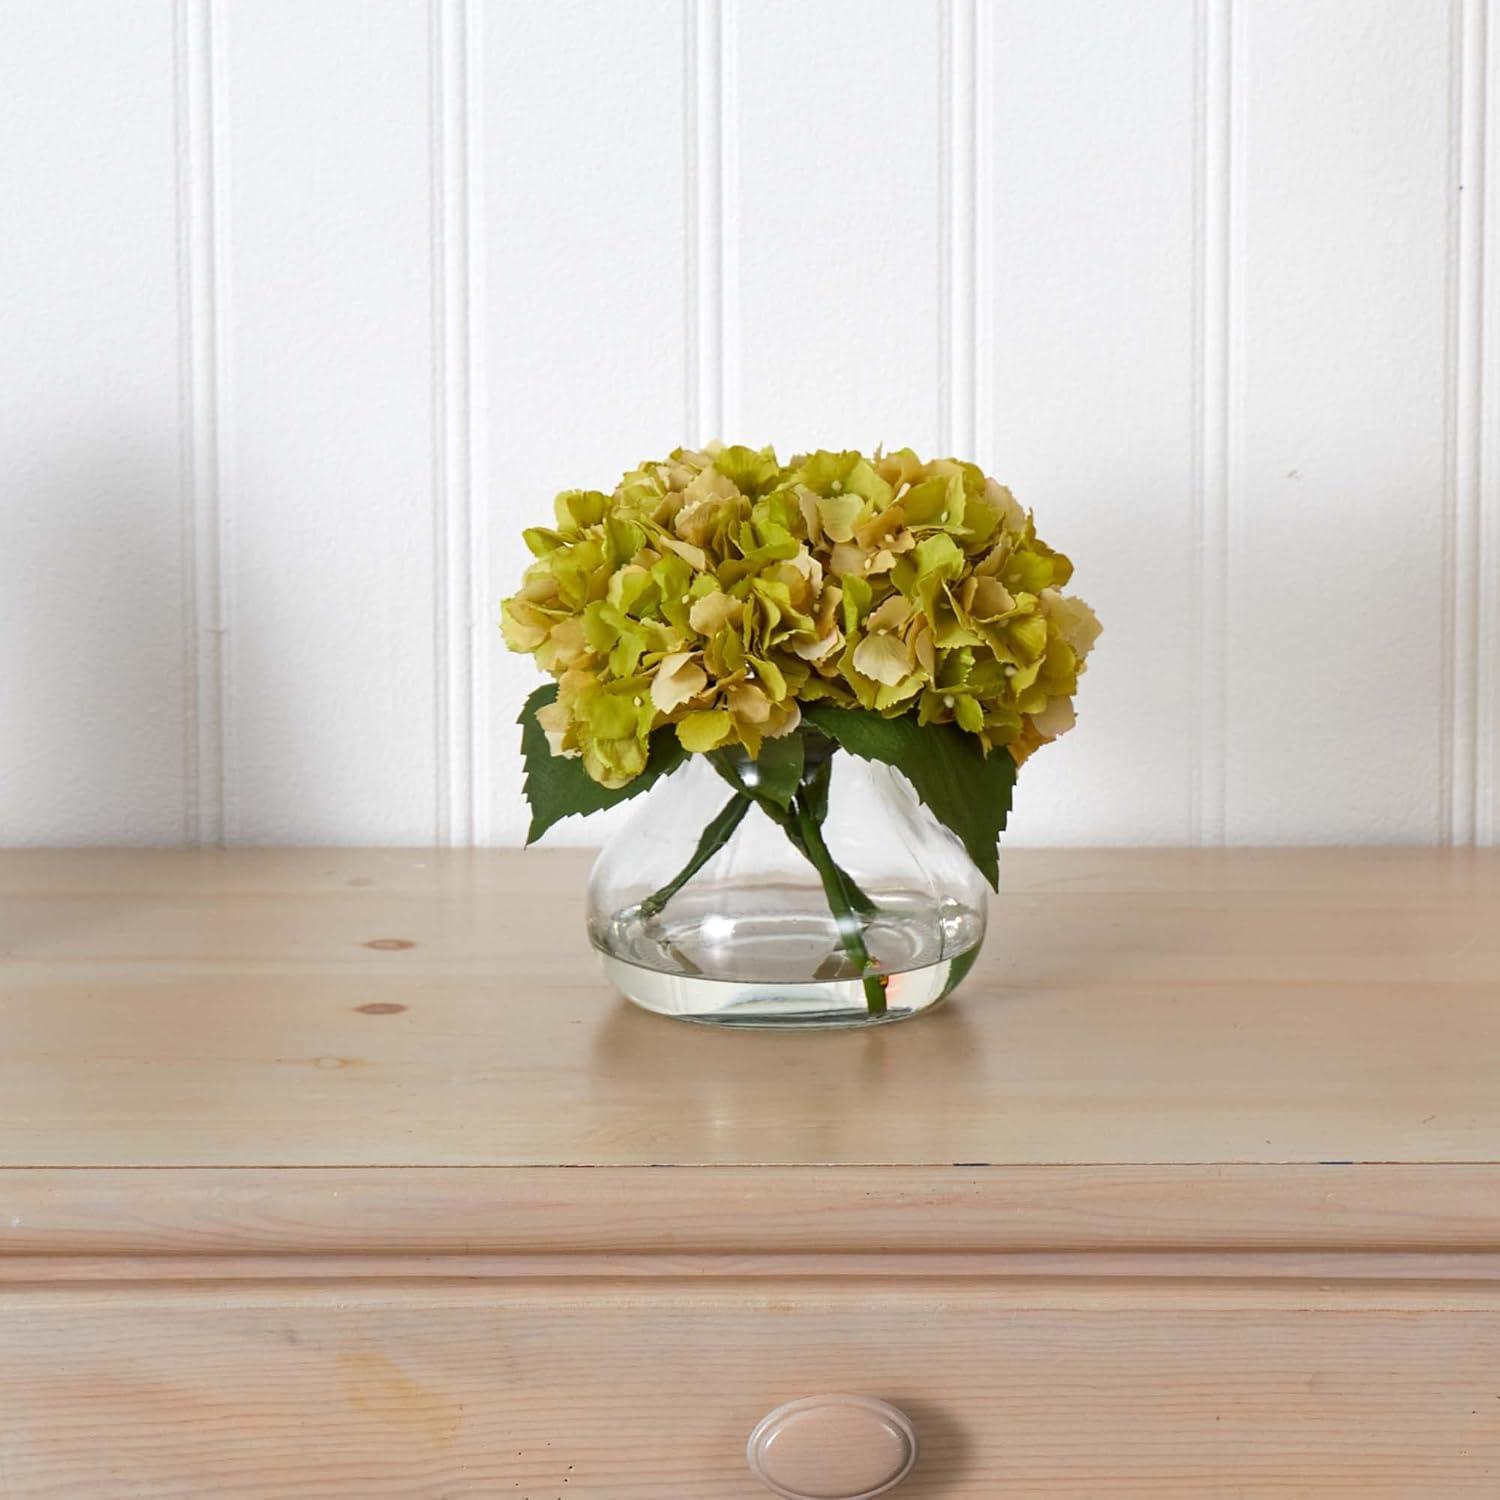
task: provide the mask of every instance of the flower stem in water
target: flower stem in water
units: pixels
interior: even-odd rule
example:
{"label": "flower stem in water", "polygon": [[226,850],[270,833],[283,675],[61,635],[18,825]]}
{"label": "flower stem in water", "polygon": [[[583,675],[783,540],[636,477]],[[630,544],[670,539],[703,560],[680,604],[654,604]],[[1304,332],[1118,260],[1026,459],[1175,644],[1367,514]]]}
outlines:
{"label": "flower stem in water", "polygon": [[845,952],[860,972],[868,1013],[872,1016],[884,1015],[886,1008],[886,977],[872,972],[872,962],[863,938],[863,925],[856,913],[844,873],[834,861],[823,837],[821,824],[800,796],[792,803],[792,816],[799,836],[798,843],[818,873]]}
{"label": "flower stem in water", "polygon": [[705,826],[692,856],[676,876],[640,903],[639,911],[642,917],[649,918],[658,914],[677,893],[730,839],[752,804],[753,799],[746,795],[738,794],[729,800],[716,816]]}

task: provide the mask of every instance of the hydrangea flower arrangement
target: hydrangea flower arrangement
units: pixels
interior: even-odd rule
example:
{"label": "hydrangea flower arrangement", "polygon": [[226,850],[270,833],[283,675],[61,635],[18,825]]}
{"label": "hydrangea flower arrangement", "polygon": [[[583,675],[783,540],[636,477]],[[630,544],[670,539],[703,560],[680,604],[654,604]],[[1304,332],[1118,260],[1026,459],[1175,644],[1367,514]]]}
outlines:
{"label": "hydrangea flower arrangement", "polygon": [[[920,459],[908,448],[887,454],[818,451],[781,464],[770,448],[714,447],[679,451],[627,473],[611,493],[578,489],[556,497],[556,524],[524,532],[535,559],[501,613],[505,640],[557,680],[532,694],[521,717],[533,840],[562,817],[601,809],[645,789],[694,754],[706,756],[735,791],[739,815],[756,804],[778,821],[822,874],[832,902],[849,895],[818,835],[832,749],[896,765],[934,815],[956,834],[991,884],[1017,766],[1073,725],[1073,693],[1100,628],[1088,605],[1065,591],[1073,565],[1042,541],[1012,494],[966,461]],[[708,829],[691,876],[733,832]]]}

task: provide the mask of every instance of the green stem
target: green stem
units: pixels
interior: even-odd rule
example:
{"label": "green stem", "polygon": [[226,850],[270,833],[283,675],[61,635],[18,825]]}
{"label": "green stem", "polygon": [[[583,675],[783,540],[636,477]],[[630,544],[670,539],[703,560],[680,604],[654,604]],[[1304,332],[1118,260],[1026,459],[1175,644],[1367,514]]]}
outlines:
{"label": "green stem", "polygon": [[833,858],[821,830],[828,810],[834,745],[813,733],[801,740],[800,775],[790,800],[785,802],[761,787],[759,776],[746,778],[741,756],[728,752],[717,752],[709,757],[717,772],[732,786],[739,797],[753,800],[818,872],[843,948],[860,975],[869,1014],[876,1017],[887,1012],[886,979],[876,971],[864,940],[865,920],[877,914],[876,904]]}
{"label": "green stem", "polygon": [[[851,875],[835,862],[834,868],[840,879],[847,894],[850,906],[863,918],[873,917],[878,909],[873,901],[857,884]],[[794,815],[780,815],[778,810],[772,816],[779,824],[794,847],[810,862],[814,862],[814,855],[809,849],[800,832]]]}
{"label": "green stem", "polygon": [[[800,795],[809,813],[820,829],[827,812],[833,755],[831,751],[816,758],[809,757]],[[848,873],[835,863],[834,868],[842,881],[851,906],[864,917],[869,918],[877,914],[877,906]],[[785,826],[789,839],[811,860],[811,855],[794,835],[790,820]]]}
{"label": "green stem", "polygon": [[677,893],[728,841],[750,808],[753,799],[746,794],[738,794],[729,800],[721,810],[705,827],[690,859],[675,877],[641,902],[639,908],[641,915],[647,918],[657,915]]}
{"label": "green stem", "polygon": [[845,952],[860,973],[868,1012],[872,1016],[884,1015],[887,1008],[884,976],[871,972],[873,966],[863,938],[863,927],[854,907],[848,878],[835,862],[823,838],[820,822],[800,796],[792,802],[791,817],[799,837],[795,840],[818,873]]}

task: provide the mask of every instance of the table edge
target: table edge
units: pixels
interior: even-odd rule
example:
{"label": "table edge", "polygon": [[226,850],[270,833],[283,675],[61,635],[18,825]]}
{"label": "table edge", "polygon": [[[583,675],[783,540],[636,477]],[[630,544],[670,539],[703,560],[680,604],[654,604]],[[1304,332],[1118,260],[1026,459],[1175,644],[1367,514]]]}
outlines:
{"label": "table edge", "polygon": [[813,1254],[1191,1250],[1256,1251],[1500,1251],[1500,1163],[1260,1165],[805,1166],[564,1167],[0,1168],[0,1255],[463,1254]]}

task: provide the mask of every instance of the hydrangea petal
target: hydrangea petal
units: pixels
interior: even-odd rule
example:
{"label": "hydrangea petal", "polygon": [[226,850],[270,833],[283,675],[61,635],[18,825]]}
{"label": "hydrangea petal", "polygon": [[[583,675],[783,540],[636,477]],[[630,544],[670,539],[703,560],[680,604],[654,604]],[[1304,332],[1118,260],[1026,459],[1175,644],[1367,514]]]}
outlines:
{"label": "hydrangea petal", "polygon": [[650,694],[653,704],[664,715],[670,715],[680,706],[698,696],[707,687],[708,677],[694,652],[680,652],[667,655],[659,662],[651,683]]}
{"label": "hydrangea petal", "polygon": [[677,724],[677,734],[684,749],[696,753],[702,753],[720,747],[729,737],[733,728],[733,717],[727,710],[705,710],[691,713]]}
{"label": "hydrangea petal", "polygon": [[611,493],[573,489],[556,497],[556,525],[531,527],[524,536],[534,559],[500,615],[507,646],[528,652],[560,685],[543,729],[553,753],[580,754],[589,777],[615,788],[642,772],[653,733],[680,720],[694,746],[739,743],[754,753],[762,737],[788,732],[800,719],[799,699],[955,726],[1020,760],[1071,725],[1071,699],[1100,629],[1089,606],[1062,591],[1073,563],[1037,537],[1033,520],[1006,489],[957,458],[925,461],[907,448],[869,458],[850,450],[813,452],[782,467],[771,450],[712,445],[641,463]]}
{"label": "hydrangea petal", "polygon": [[867,677],[889,686],[903,681],[911,671],[912,662],[907,648],[900,640],[889,634],[880,633],[866,636],[855,648],[853,659],[855,667]]}

